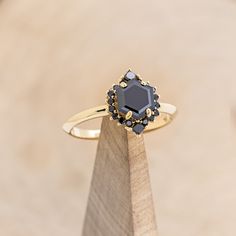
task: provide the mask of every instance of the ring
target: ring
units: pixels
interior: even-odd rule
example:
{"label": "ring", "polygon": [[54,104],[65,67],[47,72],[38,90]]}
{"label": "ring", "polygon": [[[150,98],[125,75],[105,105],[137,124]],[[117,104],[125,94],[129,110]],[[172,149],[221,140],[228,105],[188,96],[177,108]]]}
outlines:
{"label": "ring", "polygon": [[156,88],[151,86],[148,82],[143,81],[141,77],[130,70],[125,75],[121,77],[119,84],[115,84],[107,93],[107,97],[105,105],[86,110],[75,115],[68,120],[63,126],[63,130],[74,137],[85,139],[97,139],[100,134],[100,129],[92,130],[79,128],[78,125],[86,121],[110,115],[110,120],[116,120],[119,125],[123,125],[128,131],[133,131],[137,136],[144,132],[160,128],[166,125],[172,121],[176,113],[176,107],[170,104],[158,102],[159,96],[156,92]]}

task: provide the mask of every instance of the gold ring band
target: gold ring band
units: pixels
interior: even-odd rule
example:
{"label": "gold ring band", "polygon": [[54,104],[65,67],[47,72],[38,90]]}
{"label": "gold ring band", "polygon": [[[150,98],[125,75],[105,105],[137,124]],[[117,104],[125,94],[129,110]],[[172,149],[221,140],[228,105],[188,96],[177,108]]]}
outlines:
{"label": "gold ring band", "polygon": [[[75,115],[68,120],[63,126],[63,130],[67,133],[75,137],[83,139],[96,139],[98,138],[100,134],[100,130],[98,129],[94,130],[86,129],[82,129],[76,126],[86,121],[110,115],[109,114],[108,105],[102,105],[104,106],[100,106],[83,111]],[[166,125],[172,121],[176,112],[176,107],[170,104],[164,103],[160,103],[160,107],[159,110],[160,114],[154,122],[148,124],[147,129],[146,127],[145,132],[160,128]]]}

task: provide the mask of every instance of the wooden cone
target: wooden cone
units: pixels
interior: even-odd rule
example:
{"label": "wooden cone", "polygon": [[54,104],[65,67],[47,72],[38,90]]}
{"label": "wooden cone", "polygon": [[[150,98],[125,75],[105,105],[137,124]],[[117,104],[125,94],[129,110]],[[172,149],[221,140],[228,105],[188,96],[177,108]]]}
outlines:
{"label": "wooden cone", "polygon": [[137,137],[131,132],[127,132],[122,126],[118,127],[115,121],[111,121],[106,116],[103,120],[94,169],[84,226],[82,236],[157,236],[157,230],[154,211],[152,195],[149,176],[147,159],[145,151],[143,136]]}

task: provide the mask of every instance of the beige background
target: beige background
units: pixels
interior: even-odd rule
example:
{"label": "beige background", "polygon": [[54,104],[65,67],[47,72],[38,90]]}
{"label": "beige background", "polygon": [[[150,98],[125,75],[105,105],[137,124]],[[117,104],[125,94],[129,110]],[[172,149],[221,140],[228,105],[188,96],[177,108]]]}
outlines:
{"label": "beige background", "polygon": [[47,1],[31,0],[1,0],[0,6],[0,236],[51,236],[80,235],[96,149],[96,141],[79,141],[66,136],[61,130],[61,126],[65,119],[77,111],[103,103],[106,90],[130,67],[145,79],[157,86],[163,100],[178,105],[179,115],[172,124],[164,129],[146,135],[145,139],[150,165],[150,171],[159,228],[160,236],[236,236],[236,193],[235,184],[236,178],[235,128],[233,124],[235,120],[236,100],[234,96],[236,83],[236,0],[151,0],[147,1],[135,0],[126,1],[94,0],[51,0]]}

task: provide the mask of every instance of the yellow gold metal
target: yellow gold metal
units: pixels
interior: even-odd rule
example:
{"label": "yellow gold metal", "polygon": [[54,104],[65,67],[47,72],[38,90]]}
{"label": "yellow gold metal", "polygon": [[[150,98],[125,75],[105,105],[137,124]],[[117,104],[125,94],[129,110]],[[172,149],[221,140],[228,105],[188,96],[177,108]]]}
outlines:
{"label": "yellow gold metal", "polygon": [[149,108],[147,108],[146,111],[147,117],[151,117],[152,113],[152,110]]}
{"label": "yellow gold metal", "polygon": [[118,81],[119,84],[124,78],[124,76],[121,76]]}
{"label": "yellow gold metal", "polygon": [[145,86],[148,84],[144,81],[141,81],[141,83],[144,87]]}
{"label": "yellow gold metal", "polygon": [[[63,126],[63,130],[69,134],[75,137],[83,139],[96,139],[98,138],[100,134],[100,129],[94,130],[82,129],[76,126],[86,121],[94,119],[103,117],[109,115],[108,106],[106,105],[102,105],[104,106],[101,106],[86,110],[75,115],[68,120]],[[170,104],[162,103],[160,103],[160,106],[159,110],[160,114],[154,122],[150,122],[148,126],[145,128],[144,132],[149,131],[160,128],[170,123],[173,119],[176,112],[176,107]]]}
{"label": "yellow gold metal", "polygon": [[125,119],[128,120],[132,117],[133,114],[132,111],[130,111],[126,114]]}
{"label": "yellow gold metal", "polygon": [[123,82],[121,82],[120,85],[122,88],[126,88],[127,87],[127,83]]}

